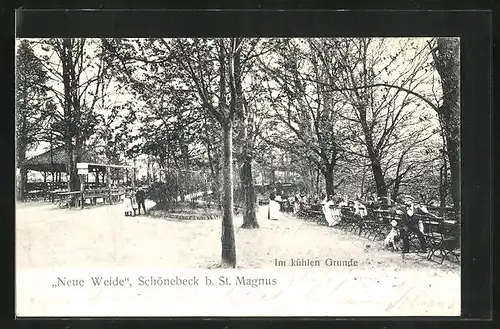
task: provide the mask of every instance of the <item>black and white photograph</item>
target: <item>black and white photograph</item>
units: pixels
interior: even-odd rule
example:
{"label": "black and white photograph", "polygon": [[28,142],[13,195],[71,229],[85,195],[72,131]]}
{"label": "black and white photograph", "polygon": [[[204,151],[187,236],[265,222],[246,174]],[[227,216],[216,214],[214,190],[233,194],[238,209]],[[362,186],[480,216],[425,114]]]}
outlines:
{"label": "black and white photograph", "polygon": [[461,304],[460,37],[418,37],[106,38],[17,38],[15,47],[16,247],[16,314],[23,316],[460,316]]}

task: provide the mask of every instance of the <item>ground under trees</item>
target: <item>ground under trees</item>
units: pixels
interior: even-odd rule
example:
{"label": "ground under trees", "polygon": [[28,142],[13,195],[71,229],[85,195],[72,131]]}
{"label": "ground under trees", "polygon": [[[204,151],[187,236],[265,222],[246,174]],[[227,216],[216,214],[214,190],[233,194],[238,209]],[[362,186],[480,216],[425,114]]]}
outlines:
{"label": "ground under trees", "polygon": [[52,39],[21,40],[18,45],[17,79],[17,160],[20,170],[20,196],[25,190],[27,175],[23,168],[26,152],[41,143],[53,147],[63,146],[68,158],[67,169],[69,190],[79,190],[76,165],[85,149],[94,149],[107,163],[143,162],[147,167],[147,183],[162,181],[182,202],[189,193],[205,191],[222,210],[221,257],[223,267],[237,266],[234,220],[234,208],[242,208],[242,228],[259,228],[257,217],[257,194],[267,197],[273,185],[287,181],[309,195],[333,195],[338,193],[363,196],[371,194],[393,198],[410,193],[424,203],[437,202],[460,209],[459,140],[459,41],[453,38],[377,38],[155,39]]}

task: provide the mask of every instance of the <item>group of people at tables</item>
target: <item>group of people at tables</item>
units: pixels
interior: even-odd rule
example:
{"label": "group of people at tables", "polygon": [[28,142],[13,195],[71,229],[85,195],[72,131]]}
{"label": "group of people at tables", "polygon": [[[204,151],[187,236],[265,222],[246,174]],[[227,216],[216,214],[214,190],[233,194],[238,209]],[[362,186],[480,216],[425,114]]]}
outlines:
{"label": "group of people at tables", "polygon": [[296,215],[305,207],[311,204],[320,203],[324,217],[329,226],[337,226],[342,220],[342,208],[347,207],[353,211],[354,216],[361,219],[366,218],[369,214],[368,209],[377,210],[384,210],[398,214],[401,219],[399,223],[395,220],[390,221],[391,230],[383,242],[387,247],[391,245],[395,249],[397,249],[397,240],[401,239],[403,243],[403,252],[408,252],[410,247],[409,236],[412,234],[418,238],[421,250],[425,252],[427,248],[424,232],[424,225],[419,215],[424,215],[429,218],[439,219],[439,217],[429,212],[426,206],[421,204],[416,203],[412,197],[407,195],[394,200],[390,200],[386,197],[377,198],[376,196],[362,202],[360,195],[353,200],[348,201],[348,197],[340,195],[329,195],[318,200],[318,197],[314,198],[310,198],[306,195],[302,195],[298,193],[286,200],[276,193],[276,188],[270,194],[269,202],[268,219],[273,220],[277,220],[279,216],[281,205],[286,201],[293,206],[293,211]]}

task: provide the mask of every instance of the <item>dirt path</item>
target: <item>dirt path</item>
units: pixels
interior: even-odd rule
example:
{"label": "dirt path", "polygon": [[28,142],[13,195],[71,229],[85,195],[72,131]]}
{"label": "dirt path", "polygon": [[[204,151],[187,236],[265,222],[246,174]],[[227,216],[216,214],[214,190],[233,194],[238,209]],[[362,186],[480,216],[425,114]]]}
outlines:
{"label": "dirt path", "polygon": [[[22,204],[17,206],[16,225],[16,236],[17,268],[111,267],[206,268],[220,260],[220,220],[178,221],[149,218],[144,216],[124,217],[121,205],[96,207],[82,210],[68,210],[56,209],[51,205]],[[373,242],[345,232],[285,215],[278,221],[267,220],[266,207],[260,207],[258,214],[260,229],[254,230],[240,229],[242,217],[235,217],[235,232],[237,248],[238,268],[260,268],[275,267],[275,259],[288,261],[292,258],[312,259],[357,260],[359,268],[368,269],[387,267],[398,269],[419,269],[434,272],[459,274],[459,266],[447,263],[440,265],[429,262],[421,255],[409,255],[402,260],[401,254],[381,249],[381,242]]]}
{"label": "dirt path", "polygon": [[[175,221],[144,217],[124,217],[122,205],[96,207],[83,210],[60,210],[47,205],[22,204],[16,208],[16,281],[16,310],[26,316],[173,316],[200,316],[202,311],[207,316],[317,315],[355,316],[364,315],[458,315],[460,311],[460,275],[458,266],[449,264],[437,265],[415,255],[402,259],[401,254],[379,249],[382,245],[344,232],[289,216],[284,216],[277,221],[266,220],[266,207],[259,208],[258,217],[261,228],[254,230],[241,229],[241,216],[235,219],[238,267],[237,271],[208,269],[220,260],[221,248],[220,238],[221,220]],[[133,281],[140,275],[172,275],[197,276],[212,275],[274,277],[279,285],[254,288],[239,286],[165,289],[134,286],[126,289],[94,287],[86,284],[85,289],[51,289],[55,276],[87,278],[104,272],[123,273]],[[298,268],[275,266],[275,259],[289,263],[291,258],[318,260],[355,260],[359,265],[355,267],[333,267]],[[143,306],[137,310],[137,302]]]}

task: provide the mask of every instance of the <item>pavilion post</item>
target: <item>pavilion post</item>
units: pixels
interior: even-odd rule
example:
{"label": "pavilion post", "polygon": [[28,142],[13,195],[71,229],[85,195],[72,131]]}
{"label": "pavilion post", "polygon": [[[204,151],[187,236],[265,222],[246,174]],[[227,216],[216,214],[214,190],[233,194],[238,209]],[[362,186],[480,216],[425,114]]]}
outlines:
{"label": "pavilion post", "polygon": [[85,176],[87,175],[81,174],[80,175],[80,193],[81,205],[81,209],[85,208],[84,207],[85,200],[84,196],[85,184]]}
{"label": "pavilion post", "polygon": [[107,181],[108,190],[109,204],[112,204],[111,193],[112,186],[111,185],[111,169],[110,167],[106,167],[106,171]]}
{"label": "pavilion post", "polygon": [[133,168],[132,177],[132,189],[135,190],[136,183],[135,178],[135,167]]}
{"label": "pavilion post", "polygon": [[134,158],[133,165],[133,170],[132,181],[132,185],[133,191],[135,191],[136,181],[136,161]]}

